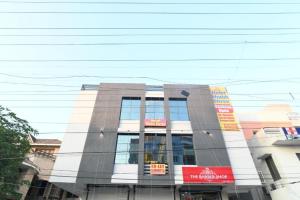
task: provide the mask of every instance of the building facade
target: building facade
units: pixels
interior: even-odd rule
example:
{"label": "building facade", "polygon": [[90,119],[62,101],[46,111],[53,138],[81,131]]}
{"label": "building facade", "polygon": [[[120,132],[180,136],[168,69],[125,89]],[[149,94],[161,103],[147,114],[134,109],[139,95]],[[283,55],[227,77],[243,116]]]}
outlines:
{"label": "building facade", "polygon": [[62,141],[55,139],[38,139],[31,135],[30,134],[29,139],[31,148],[30,152],[22,163],[19,170],[20,174],[20,180],[26,181],[31,184],[25,184],[20,187],[18,192],[22,194],[21,200],[58,200],[71,199],[75,196],[49,182],[49,178],[55,161],[56,156],[55,155],[59,150]]}
{"label": "building facade", "polygon": [[240,116],[240,122],[248,142],[254,161],[263,183],[265,194],[273,200],[287,199],[292,200],[300,199],[300,195],[298,193],[300,185],[300,115],[294,112],[289,105],[271,105],[264,108],[262,111],[254,113],[245,113]]}
{"label": "building facade", "polygon": [[74,109],[52,172],[50,180],[54,184],[87,200],[108,199],[126,199],[145,200],[150,199],[173,200],[208,199],[206,200],[264,199],[260,180],[243,133],[236,119],[225,88],[205,85],[176,85],[150,86],[142,84],[122,84],[105,83],[98,85],[83,85],[81,92],[75,104]]}

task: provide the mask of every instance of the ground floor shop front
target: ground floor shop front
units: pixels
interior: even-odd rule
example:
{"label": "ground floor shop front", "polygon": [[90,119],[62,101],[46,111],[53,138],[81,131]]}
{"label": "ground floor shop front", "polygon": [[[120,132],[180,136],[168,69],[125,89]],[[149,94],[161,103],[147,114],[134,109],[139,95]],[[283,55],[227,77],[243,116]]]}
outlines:
{"label": "ground floor shop front", "polygon": [[129,186],[89,186],[87,191],[82,197],[82,199],[89,200],[241,200],[251,200],[262,199],[259,195],[258,189],[245,189],[241,190],[231,191],[226,190],[224,186],[197,186],[193,185],[187,186],[181,186],[177,185],[173,186],[151,186],[153,187],[145,186],[138,186],[133,185]]}

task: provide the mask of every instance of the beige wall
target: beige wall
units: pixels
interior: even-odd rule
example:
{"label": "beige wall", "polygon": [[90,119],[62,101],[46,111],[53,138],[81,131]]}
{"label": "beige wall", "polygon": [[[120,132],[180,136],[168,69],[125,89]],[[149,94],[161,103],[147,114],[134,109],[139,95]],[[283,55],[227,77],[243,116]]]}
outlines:
{"label": "beige wall", "polygon": [[[20,180],[24,181],[28,181],[30,183],[32,182],[34,175],[37,172],[34,169],[30,168],[23,172],[25,173],[21,173],[21,175]],[[22,194],[22,196],[21,200],[24,200],[30,187],[29,185],[23,185],[19,187],[18,192]]]}

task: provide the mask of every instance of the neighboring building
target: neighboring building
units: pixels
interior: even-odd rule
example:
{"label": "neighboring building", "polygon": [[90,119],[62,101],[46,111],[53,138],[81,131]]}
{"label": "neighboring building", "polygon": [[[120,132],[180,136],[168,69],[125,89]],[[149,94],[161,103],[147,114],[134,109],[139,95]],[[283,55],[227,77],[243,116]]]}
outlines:
{"label": "neighboring building", "polygon": [[31,184],[29,185],[31,186],[23,185],[19,188],[19,191],[22,195],[22,200],[61,200],[66,199],[67,195],[70,196],[67,191],[65,191],[49,182],[49,178],[55,161],[55,155],[59,150],[62,141],[55,139],[38,139],[31,135],[30,135],[29,139],[31,147],[31,151],[23,162],[20,168],[20,180],[27,181]]}
{"label": "neighboring building", "polygon": [[152,199],[167,200],[190,200],[195,199],[234,200],[238,199],[249,200],[264,199],[260,181],[243,133],[239,128],[225,88],[219,87],[210,87],[206,85],[177,85],[149,86],[142,84],[121,84],[105,83],[98,85],[83,85],[81,92],[77,101],[54,166],[50,180],[54,184],[87,200],[108,199],[148,200]]}
{"label": "neighboring building", "polygon": [[262,111],[254,113],[245,113],[240,116],[240,121],[241,125],[244,130],[254,161],[263,183],[265,194],[275,200],[280,200],[284,199],[293,200],[299,200],[300,198],[299,192],[300,184],[300,115],[294,112],[290,106],[286,105],[270,105],[263,109]]}

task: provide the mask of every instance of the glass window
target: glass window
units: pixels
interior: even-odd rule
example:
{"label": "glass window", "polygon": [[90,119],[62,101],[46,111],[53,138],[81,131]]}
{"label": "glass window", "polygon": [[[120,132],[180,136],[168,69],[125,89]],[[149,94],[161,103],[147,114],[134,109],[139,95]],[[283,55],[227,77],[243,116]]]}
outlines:
{"label": "glass window", "polygon": [[146,106],[145,115],[145,119],[164,119],[164,102],[163,98],[146,98]]}
{"label": "glass window", "polygon": [[170,120],[175,121],[189,121],[189,119],[187,105],[186,99],[181,99],[171,98],[170,100],[169,98],[170,115]]}
{"label": "glass window", "polygon": [[174,135],[172,136],[173,156],[173,161],[175,165],[195,165],[195,156],[193,146],[193,142],[192,135]]}
{"label": "glass window", "polygon": [[275,164],[273,160],[272,156],[268,156],[265,160],[266,162],[272,177],[274,181],[276,181],[280,179],[281,179],[281,177]]}
{"label": "glass window", "polygon": [[145,164],[167,164],[166,142],[166,136],[161,134],[147,134],[145,135],[144,144],[144,160]]}
{"label": "glass window", "polygon": [[126,97],[122,99],[121,112],[120,120],[139,120],[140,118],[140,98],[132,97]]}
{"label": "glass window", "polygon": [[120,134],[118,135],[116,151],[115,163],[120,164],[138,164],[138,154],[139,136],[137,135],[131,135],[133,134],[127,135]]}

